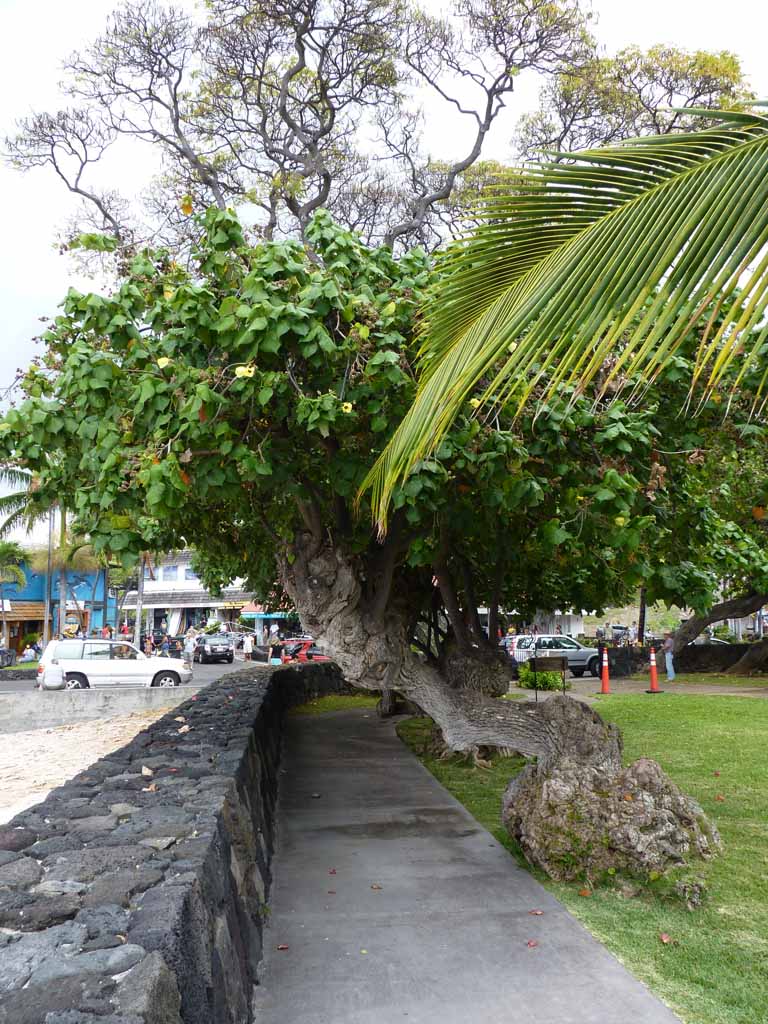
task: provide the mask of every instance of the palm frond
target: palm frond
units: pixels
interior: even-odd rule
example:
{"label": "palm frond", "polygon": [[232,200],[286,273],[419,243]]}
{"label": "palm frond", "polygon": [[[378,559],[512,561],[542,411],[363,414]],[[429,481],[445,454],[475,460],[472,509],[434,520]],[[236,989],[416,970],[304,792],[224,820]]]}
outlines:
{"label": "palm frond", "polygon": [[481,401],[523,407],[535,389],[551,395],[563,385],[585,386],[600,374],[603,390],[629,378],[647,385],[694,332],[702,336],[691,386],[715,389],[736,359],[741,359],[736,383],[755,366],[768,334],[768,119],[755,113],[717,112],[718,124],[702,132],[635,139],[620,145],[580,153],[520,172],[514,192],[488,196],[483,209],[483,222],[472,237],[444,258],[436,286],[424,310],[421,353],[422,378],[416,400],[363,486],[371,489],[374,512],[383,529],[392,492],[417,463],[432,452],[469,396],[482,384]]}

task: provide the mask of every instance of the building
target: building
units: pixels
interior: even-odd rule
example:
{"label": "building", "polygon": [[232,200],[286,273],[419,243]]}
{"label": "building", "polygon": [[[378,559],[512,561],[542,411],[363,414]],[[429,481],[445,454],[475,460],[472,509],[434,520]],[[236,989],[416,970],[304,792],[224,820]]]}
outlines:
{"label": "building", "polygon": [[23,649],[25,637],[35,632],[44,640],[45,608],[47,598],[50,603],[49,634],[54,635],[65,631],[81,629],[85,632],[102,628],[105,623],[115,624],[117,616],[117,600],[108,587],[107,572],[104,568],[89,570],[66,570],[67,601],[63,624],[59,620],[59,593],[60,571],[55,569],[49,578],[46,573],[33,570],[30,565],[22,563],[21,568],[26,578],[26,585],[22,588],[8,582],[2,585],[2,608],[8,632],[5,642],[10,649],[18,651]]}
{"label": "building", "polygon": [[[243,589],[242,580],[236,580],[217,597],[209,594],[191,565],[192,551],[182,551],[163,555],[144,568],[143,617],[145,630],[164,630],[173,636],[182,634],[191,627],[199,628],[218,623],[237,623],[243,609],[252,602],[252,593]],[[121,612],[121,622],[132,623],[135,619],[138,593],[134,590],[128,593]]]}

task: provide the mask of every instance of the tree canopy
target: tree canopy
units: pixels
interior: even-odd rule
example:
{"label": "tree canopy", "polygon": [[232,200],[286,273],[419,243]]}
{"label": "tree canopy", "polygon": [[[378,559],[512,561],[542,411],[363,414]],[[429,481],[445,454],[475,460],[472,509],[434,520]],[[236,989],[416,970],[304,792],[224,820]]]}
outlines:
{"label": "tree canopy", "polygon": [[[70,104],[64,109],[30,115],[6,145],[19,168],[49,166],[84,203],[76,232],[96,228],[127,242],[152,236],[177,244],[195,230],[191,215],[210,206],[245,206],[266,238],[303,233],[316,209],[325,208],[367,240],[403,246],[439,243],[452,228],[450,200],[464,173],[477,162],[487,135],[513,91],[517,76],[528,69],[547,75],[585,60],[595,47],[579,0],[460,0],[451,13],[433,17],[408,0],[212,0],[194,15],[154,0],[133,0],[118,7],[102,33],[90,45],[66,59],[64,85]],[[124,137],[149,143],[162,158],[161,172],[140,213],[111,188],[101,188],[92,171],[109,148]],[[467,139],[438,163],[424,145],[420,94],[439,104]]]}
{"label": "tree canopy", "polygon": [[[394,261],[388,248],[371,249],[321,211],[307,227],[308,245],[295,241],[250,243],[235,215],[212,207],[200,221],[202,236],[189,266],[179,264],[164,249],[137,254],[120,286],[106,294],[69,292],[61,314],[45,334],[46,353],[25,377],[26,400],[0,423],[2,457],[36,477],[36,502],[63,500],[74,514],[73,530],[90,536],[94,552],[131,566],[143,551],[197,545],[206,579],[215,586],[243,574],[264,598],[280,589],[275,555],[293,549],[304,533],[330,536],[361,560],[363,583],[372,603],[396,600],[407,605],[411,623],[432,617],[436,605],[451,609],[452,627],[471,643],[471,628],[457,609],[514,608],[526,620],[538,609],[575,606],[595,609],[624,600],[642,583],[656,596],[704,607],[720,579],[762,571],[749,538],[750,523],[734,524],[724,509],[709,509],[698,455],[724,440],[717,402],[694,424],[675,414],[687,388],[685,360],[660,376],[654,398],[641,410],[564,390],[517,419],[509,407],[484,422],[474,416],[480,398],[469,399],[431,457],[393,490],[393,531],[383,543],[371,525],[371,508],[355,505],[361,484],[408,411],[416,393],[414,316],[437,272],[419,248]],[[757,448],[763,441],[746,426],[740,443]]]}

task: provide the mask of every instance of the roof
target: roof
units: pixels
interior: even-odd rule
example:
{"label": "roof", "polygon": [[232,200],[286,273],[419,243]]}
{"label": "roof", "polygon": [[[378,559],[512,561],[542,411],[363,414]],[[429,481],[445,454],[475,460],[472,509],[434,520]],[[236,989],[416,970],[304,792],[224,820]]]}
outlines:
{"label": "roof", "polygon": [[[158,608],[218,608],[244,605],[252,600],[252,594],[248,591],[237,589],[226,589],[217,597],[210,595],[207,591],[195,590],[159,590],[148,591],[143,594],[142,607],[147,609]],[[123,608],[128,609],[136,609],[137,591],[128,592]]]}

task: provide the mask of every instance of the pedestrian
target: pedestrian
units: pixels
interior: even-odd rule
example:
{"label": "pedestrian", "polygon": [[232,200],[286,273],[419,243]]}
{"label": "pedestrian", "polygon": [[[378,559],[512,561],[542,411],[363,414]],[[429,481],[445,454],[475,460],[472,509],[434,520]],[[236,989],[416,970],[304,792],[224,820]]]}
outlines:
{"label": "pedestrian", "polygon": [[245,633],[243,640],[243,646],[244,658],[247,662],[252,660],[253,644],[253,636],[249,633]]}
{"label": "pedestrian", "polygon": [[269,657],[271,663],[273,660],[281,661],[281,648],[278,625],[274,622],[270,627],[268,645],[269,643]]}
{"label": "pedestrian", "polygon": [[194,630],[190,628],[185,635],[183,647],[183,654],[184,662],[191,666],[194,660],[194,652],[196,639],[196,635]]}
{"label": "pedestrian", "polygon": [[45,668],[42,675],[42,689],[62,689],[66,687],[66,677],[62,667],[59,662],[55,657]]}
{"label": "pedestrian", "polygon": [[121,627],[120,631],[123,636],[129,635],[130,631],[128,624],[126,620]]}
{"label": "pedestrian", "polygon": [[160,646],[161,651],[160,652],[163,657],[170,657],[170,641],[167,633],[163,633]]}
{"label": "pedestrian", "polygon": [[556,628],[555,633],[558,637],[562,635],[562,629],[560,625],[557,625]]}
{"label": "pedestrian", "polygon": [[153,649],[153,642],[151,634],[147,634],[145,638],[144,645],[144,652],[147,657],[152,657],[154,652]]}
{"label": "pedestrian", "polygon": [[674,652],[674,642],[672,633],[668,632],[664,634],[663,648],[665,659],[665,664],[667,677],[667,681],[671,681],[675,679],[675,673],[673,660]]}

